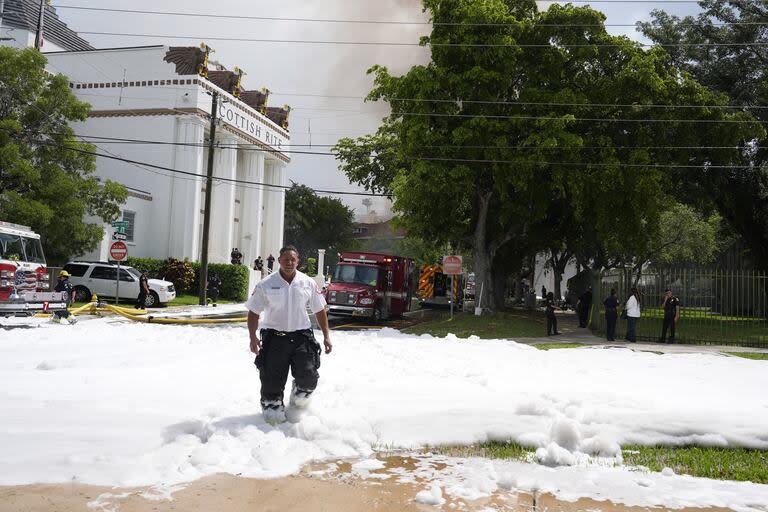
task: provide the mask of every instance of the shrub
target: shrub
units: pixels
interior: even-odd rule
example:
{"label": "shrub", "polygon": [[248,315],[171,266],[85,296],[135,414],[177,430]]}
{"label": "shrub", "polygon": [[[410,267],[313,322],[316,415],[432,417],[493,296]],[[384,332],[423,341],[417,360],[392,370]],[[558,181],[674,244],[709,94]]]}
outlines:
{"label": "shrub", "polygon": [[[222,282],[220,290],[220,297],[223,298],[236,301],[245,301],[248,296],[248,286],[249,268],[247,265],[235,264],[224,264],[210,263],[208,267],[208,276],[217,273]],[[199,293],[199,286],[200,266],[199,262],[193,262],[193,266],[195,274],[195,280],[191,292],[197,294]]]}
{"label": "shrub", "polygon": [[192,263],[171,258],[164,262],[161,272],[165,279],[174,283],[177,292],[188,293],[192,288],[195,282],[195,271]]}
{"label": "shrub", "polygon": [[164,265],[164,260],[149,258],[143,258],[131,257],[129,256],[123,263],[127,266],[131,266],[138,270],[147,269],[150,278],[161,279],[163,278],[162,270]]}
{"label": "shrub", "polygon": [[315,276],[317,273],[317,258],[313,258],[311,257],[306,260],[307,264],[306,269],[307,269],[306,273],[310,276]]}
{"label": "shrub", "polygon": [[[171,272],[179,272],[183,279],[188,279],[190,274],[185,270],[188,266],[193,273],[192,279],[184,293],[199,294],[200,262],[185,262],[173,259],[165,260],[149,258],[140,258],[130,257],[125,260],[126,265],[139,269],[147,269],[151,278],[166,279],[173,282],[178,291],[182,293],[181,281],[176,282],[175,277]],[[245,265],[221,264],[211,263],[208,270],[209,274],[217,273],[222,281],[220,292],[220,298],[236,301],[245,301],[248,296],[248,286],[249,268]]]}

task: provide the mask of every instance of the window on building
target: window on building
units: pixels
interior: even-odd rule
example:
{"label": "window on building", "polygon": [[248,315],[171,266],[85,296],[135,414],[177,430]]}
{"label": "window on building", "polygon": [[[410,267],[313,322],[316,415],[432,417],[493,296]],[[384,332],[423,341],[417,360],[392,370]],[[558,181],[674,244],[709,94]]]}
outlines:
{"label": "window on building", "polygon": [[126,241],[133,242],[134,240],[134,231],[136,212],[130,211],[123,211],[123,220],[128,221],[128,225],[125,229]]}

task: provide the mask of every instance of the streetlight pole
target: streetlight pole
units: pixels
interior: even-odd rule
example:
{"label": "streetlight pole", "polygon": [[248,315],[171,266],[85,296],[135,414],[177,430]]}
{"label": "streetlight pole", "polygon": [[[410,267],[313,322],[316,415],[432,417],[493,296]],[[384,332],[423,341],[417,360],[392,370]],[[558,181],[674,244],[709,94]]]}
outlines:
{"label": "streetlight pole", "polygon": [[213,176],[214,154],[215,137],[218,108],[219,95],[217,91],[212,92],[212,100],[211,119],[209,141],[209,149],[207,166],[206,187],[204,210],[201,263],[200,271],[199,292],[199,305],[207,305],[207,288],[209,240],[211,208],[211,201],[213,193]]}

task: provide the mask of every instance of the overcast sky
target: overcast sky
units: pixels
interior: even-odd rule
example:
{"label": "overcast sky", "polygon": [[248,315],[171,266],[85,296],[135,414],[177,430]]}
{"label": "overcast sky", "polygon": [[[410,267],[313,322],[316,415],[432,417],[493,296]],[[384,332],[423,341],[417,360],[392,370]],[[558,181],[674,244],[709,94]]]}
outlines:
{"label": "overcast sky", "polygon": [[[365,71],[374,64],[386,65],[392,73],[401,74],[412,65],[427,62],[428,50],[415,46],[346,45],[212,41],[210,37],[229,37],[298,40],[417,42],[419,36],[429,34],[428,25],[410,25],[315,23],[292,21],[198,18],[86,11],[61,8],[56,9],[60,18],[97,48],[156,44],[195,45],[204,40],[217,51],[213,57],[230,69],[237,65],[248,73],[244,80],[247,89],[269,88],[272,92],[269,104],[275,106],[290,104],[293,109],[290,116],[291,142],[295,150],[327,152],[339,137],[363,135],[375,131],[387,108],[385,104],[365,103],[360,98],[367,94],[372,85]],[[259,0],[163,0],[55,0],[52,5],[191,12],[264,17],[366,20],[426,21],[419,0],[285,0],[267,2]],[[349,183],[331,156],[294,154],[289,169],[289,179],[315,188],[354,191],[363,189]],[[663,3],[614,4],[595,2],[594,7],[606,13],[608,24],[626,24],[648,19],[652,8],[663,8],[671,13],[682,15],[698,12],[697,4]],[[92,35],[83,32],[110,32],[188,36],[195,39],[171,39],[167,37],[139,37]],[[342,195],[342,200],[358,212],[365,212],[361,197]],[[609,27],[609,31],[640,39],[633,27]],[[380,212],[387,209],[385,199],[374,199],[373,209]],[[552,2],[539,2],[543,8]]]}

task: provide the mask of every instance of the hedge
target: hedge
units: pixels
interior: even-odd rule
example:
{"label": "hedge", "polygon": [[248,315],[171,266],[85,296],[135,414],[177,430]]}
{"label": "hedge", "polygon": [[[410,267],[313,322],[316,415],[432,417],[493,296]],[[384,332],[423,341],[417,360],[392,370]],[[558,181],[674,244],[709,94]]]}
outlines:
{"label": "hedge", "polygon": [[[220,264],[210,263],[208,267],[208,275],[218,274],[222,282],[220,293],[220,298],[236,301],[245,301],[248,296],[248,284],[249,270],[246,265]],[[150,277],[163,279],[163,269],[166,264],[166,260],[147,258],[128,257],[124,264],[139,269],[147,269]],[[190,262],[195,274],[194,285],[188,290],[176,290],[179,293],[199,294],[200,262]]]}

